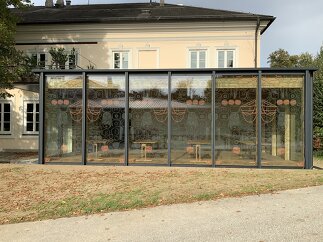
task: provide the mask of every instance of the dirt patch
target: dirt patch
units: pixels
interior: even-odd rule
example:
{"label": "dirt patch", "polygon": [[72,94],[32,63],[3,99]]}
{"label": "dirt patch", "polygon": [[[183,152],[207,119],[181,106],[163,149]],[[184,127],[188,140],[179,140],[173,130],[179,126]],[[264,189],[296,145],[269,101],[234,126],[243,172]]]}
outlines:
{"label": "dirt patch", "polygon": [[252,194],[267,193],[288,189],[308,186],[323,185],[323,172],[316,170],[279,170],[235,169],[187,168],[152,167],[123,167],[81,166],[29,165],[1,164],[0,169],[0,224],[79,215],[139,208],[166,204],[179,203],[222,198],[232,196],[239,196]]}

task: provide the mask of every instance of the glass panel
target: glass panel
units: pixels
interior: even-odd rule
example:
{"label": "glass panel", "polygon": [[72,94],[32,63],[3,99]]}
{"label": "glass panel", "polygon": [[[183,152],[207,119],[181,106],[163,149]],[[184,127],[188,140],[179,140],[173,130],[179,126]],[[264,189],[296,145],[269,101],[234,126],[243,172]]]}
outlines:
{"label": "glass panel", "polygon": [[27,122],[33,122],[33,113],[27,113]]}
{"label": "glass panel", "polygon": [[262,166],[294,166],[304,167],[304,109],[303,105],[304,93],[304,76],[268,76],[270,75],[262,77],[262,154]]}
{"label": "glass panel", "polygon": [[36,107],[36,112],[39,112],[39,104],[37,102]]}
{"label": "glass panel", "polygon": [[218,67],[220,68],[224,68],[224,51],[218,51]]}
{"label": "glass panel", "polygon": [[68,59],[69,69],[75,69],[76,67],[76,55],[74,54],[72,54],[68,56]]}
{"label": "glass panel", "polygon": [[227,67],[233,67],[233,60],[234,58],[233,51],[227,51]]}
{"label": "glass panel", "polygon": [[116,69],[120,69],[120,53],[114,53],[114,68]]}
{"label": "glass panel", "polygon": [[191,51],[191,68],[197,68],[197,52],[195,51]]}
{"label": "glass panel", "polygon": [[10,131],[10,123],[6,123],[6,122],[2,125],[4,125],[4,130],[2,131]]}
{"label": "glass panel", "polygon": [[33,112],[33,104],[31,103],[27,103],[27,112]]}
{"label": "glass panel", "polygon": [[125,75],[88,75],[87,80],[88,91],[87,124],[87,135],[88,163],[120,163],[124,164],[125,142]]}
{"label": "glass panel", "polygon": [[4,113],[4,121],[7,122],[5,121],[10,122],[10,113]]}
{"label": "glass panel", "polygon": [[37,113],[36,116],[36,122],[39,122],[39,113]]}
{"label": "glass panel", "polygon": [[8,103],[4,103],[4,112],[9,112],[9,114],[11,110],[10,109],[10,104]]}
{"label": "glass panel", "polygon": [[33,123],[27,123],[26,128],[27,131],[33,131]]}
{"label": "glass panel", "polygon": [[82,76],[76,75],[46,75],[45,100],[45,145],[44,143],[45,151],[45,162],[81,162],[82,140]]}
{"label": "glass panel", "polygon": [[130,87],[129,94],[129,163],[142,164],[167,164],[168,159],[167,140],[167,129],[168,97],[168,75],[130,75],[129,82]]}
{"label": "glass panel", "polygon": [[215,133],[215,157],[217,165],[228,165],[251,166],[256,166],[256,133],[257,101],[256,97],[257,83],[257,76],[233,76],[223,76],[216,79],[216,83],[215,106],[216,110],[215,115],[216,128]]}
{"label": "glass panel", "polygon": [[122,67],[123,69],[127,69],[128,67],[128,53],[126,52],[123,53],[122,62],[123,60]]}
{"label": "glass panel", "polygon": [[38,62],[39,67],[44,68],[46,63],[45,64],[46,57],[45,59],[45,54],[39,54],[39,64]]}
{"label": "glass panel", "polygon": [[171,154],[172,164],[185,164],[196,165],[200,164],[207,165],[211,165],[211,119],[212,121],[211,106],[212,95],[211,88],[211,75],[183,75],[181,76],[172,76],[172,111],[172,127]]}
{"label": "glass panel", "polygon": [[206,66],[206,52],[204,51],[199,51],[199,68],[205,68]]}
{"label": "glass panel", "polygon": [[36,130],[34,130],[38,132],[39,130],[39,123],[36,123]]}

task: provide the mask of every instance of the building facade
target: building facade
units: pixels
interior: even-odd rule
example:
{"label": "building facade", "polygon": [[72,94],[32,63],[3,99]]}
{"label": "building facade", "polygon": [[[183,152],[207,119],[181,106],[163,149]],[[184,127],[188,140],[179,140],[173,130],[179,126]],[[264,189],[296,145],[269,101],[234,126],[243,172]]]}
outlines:
{"label": "building facade", "polygon": [[[22,18],[17,30],[16,47],[30,56],[38,69],[51,70],[42,74],[44,92],[40,106],[37,86],[20,84],[12,92],[15,97],[1,102],[3,114],[7,117],[1,130],[0,145],[4,150],[17,149],[38,149],[38,134],[43,126],[43,145],[41,149],[41,162],[84,161],[98,163],[127,164],[244,165],[260,166],[259,147],[262,142],[262,150],[270,153],[268,166],[304,166],[305,140],[304,124],[305,86],[306,71],[286,73],[277,77],[269,74],[258,83],[259,72],[250,69],[259,66],[261,36],[276,18],[271,16],[166,4],[124,4],[34,7],[22,12],[15,12]],[[52,48],[62,48],[67,58],[57,66],[51,53]],[[82,107],[87,99],[87,131],[82,130]],[[220,75],[218,70],[235,70],[249,67],[249,74],[232,71],[232,77],[225,71]],[[268,100],[259,99],[259,89]],[[264,115],[257,114],[261,105],[264,109]],[[260,85],[263,80],[263,86],[273,90],[261,89]],[[134,70],[146,70],[142,75]],[[69,75],[74,69],[83,70]],[[96,72],[105,69],[104,75]],[[175,74],[169,78],[168,71]],[[88,91],[85,99],[84,90]]]}

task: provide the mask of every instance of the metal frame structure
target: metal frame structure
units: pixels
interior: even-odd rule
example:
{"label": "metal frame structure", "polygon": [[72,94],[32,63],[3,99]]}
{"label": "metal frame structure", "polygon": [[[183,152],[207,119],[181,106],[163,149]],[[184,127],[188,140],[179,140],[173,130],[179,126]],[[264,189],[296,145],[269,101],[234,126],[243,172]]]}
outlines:
{"label": "metal frame structure", "polygon": [[[181,166],[210,167],[210,165],[186,165],[172,164],[171,155],[171,142],[172,132],[171,111],[171,85],[172,75],[177,74],[183,74],[188,75],[193,74],[209,74],[212,78],[212,117],[211,130],[212,160],[211,167],[228,167],[261,168],[262,148],[261,131],[261,114],[257,113],[257,126],[256,130],[257,134],[256,161],[256,166],[220,165],[215,165],[215,129],[216,125],[215,116],[215,97],[217,77],[224,75],[249,75],[258,76],[257,83],[257,108],[261,107],[262,101],[262,96],[261,77],[268,74],[275,75],[304,75],[304,151],[305,169],[311,169],[313,166],[313,146],[312,142],[313,134],[313,74],[316,69],[307,69],[303,68],[295,69],[250,68],[240,68],[220,69],[208,68],[204,69],[149,69],[145,70],[141,69],[129,69],[125,70],[119,69],[79,70],[34,70],[35,73],[40,75],[39,91],[40,115],[39,150],[39,164],[45,164],[45,149],[44,145],[45,139],[45,101],[45,91],[46,87],[45,76],[50,75],[77,74],[82,75],[83,82],[82,97],[82,160],[80,164],[87,165],[87,151],[86,147],[87,123],[86,113],[87,107],[87,82],[86,78],[88,74],[125,74],[125,153],[124,155],[125,159],[124,166],[165,166],[165,164],[128,164],[129,149],[129,74],[163,74],[168,76],[168,137],[167,141],[168,147],[168,158],[166,166]],[[300,167],[289,167],[279,166],[279,168],[298,168]],[[272,166],[267,168],[278,168]],[[109,165],[107,162],[103,165]],[[117,164],[110,164],[111,165],[119,165]]]}

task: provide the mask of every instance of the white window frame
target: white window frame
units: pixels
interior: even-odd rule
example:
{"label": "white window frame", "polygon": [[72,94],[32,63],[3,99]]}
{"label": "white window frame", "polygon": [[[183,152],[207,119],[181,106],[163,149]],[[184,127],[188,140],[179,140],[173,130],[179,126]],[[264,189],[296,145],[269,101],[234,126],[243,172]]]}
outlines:
{"label": "white window frame", "polygon": [[[192,52],[197,52],[197,67],[195,68],[207,68],[208,66],[208,50],[205,48],[190,48],[188,51],[188,60],[189,58],[188,66],[189,68],[193,68],[192,65],[192,61],[191,56]],[[204,67],[200,67],[200,57],[199,53],[203,51],[204,53],[205,51],[205,65]]]}
{"label": "white window frame", "polygon": [[[111,57],[112,61],[112,69],[130,69],[131,63],[131,51],[129,50],[112,50],[111,54],[112,58]],[[125,53],[129,54],[128,55],[128,67],[126,68],[124,68],[122,59],[123,59],[124,52]],[[118,53],[120,54],[120,68],[116,68],[115,65],[115,54]]]}
{"label": "white window frame", "polygon": [[[0,134],[9,135],[11,135],[12,131],[12,111],[13,113],[12,107],[13,109],[12,105],[12,102],[10,101],[6,101],[0,100],[1,110],[0,114],[1,116],[0,130]],[[10,106],[10,131],[4,131],[4,104],[9,104]]]}
{"label": "white window frame", "polygon": [[[236,49],[234,48],[220,48],[216,50],[216,58],[217,68],[235,68],[237,64],[236,65],[237,61],[236,54]],[[234,52],[233,53],[233,65],[232,67],[228,67],[227,64],[228,59],[227,58],[228,54],[226,54],[230,51]],[[219,52],[222,51],[224,52],[224,67],[219,67]]]}
{"label": "white window frame", "polygon": [[[39,109],[38,112],[36,110],[37,103],[39,106],[39,100],[25,100],[24,103],[24,118],[23,116],[24,123],[24,127],[23,133],[26,134],[39,134],[39,131],[36,131],[36,122],[37,124],[36,118],[36,114],[38,113],[39,116]],[[27,105],[29,104],[33,104],[33,131],[27,131]],[[40,121],[37,122],[40,123]],[[40,117],[39,118],[40,120]]]}
{"label": "white window frame", "polygon": [[48,61],[49,55],[50,54],[44,51],[29,51],[28,54],[32,59],[33,54],[34,56],[35,54],[37,59],[36,62],[37,68],[40,68],[40,64],[39,66],[40,60],[40,55],[43,54],[45,55],[45,60],[44,67],[41,69],[48,69],[48,65],[49,59]]}

